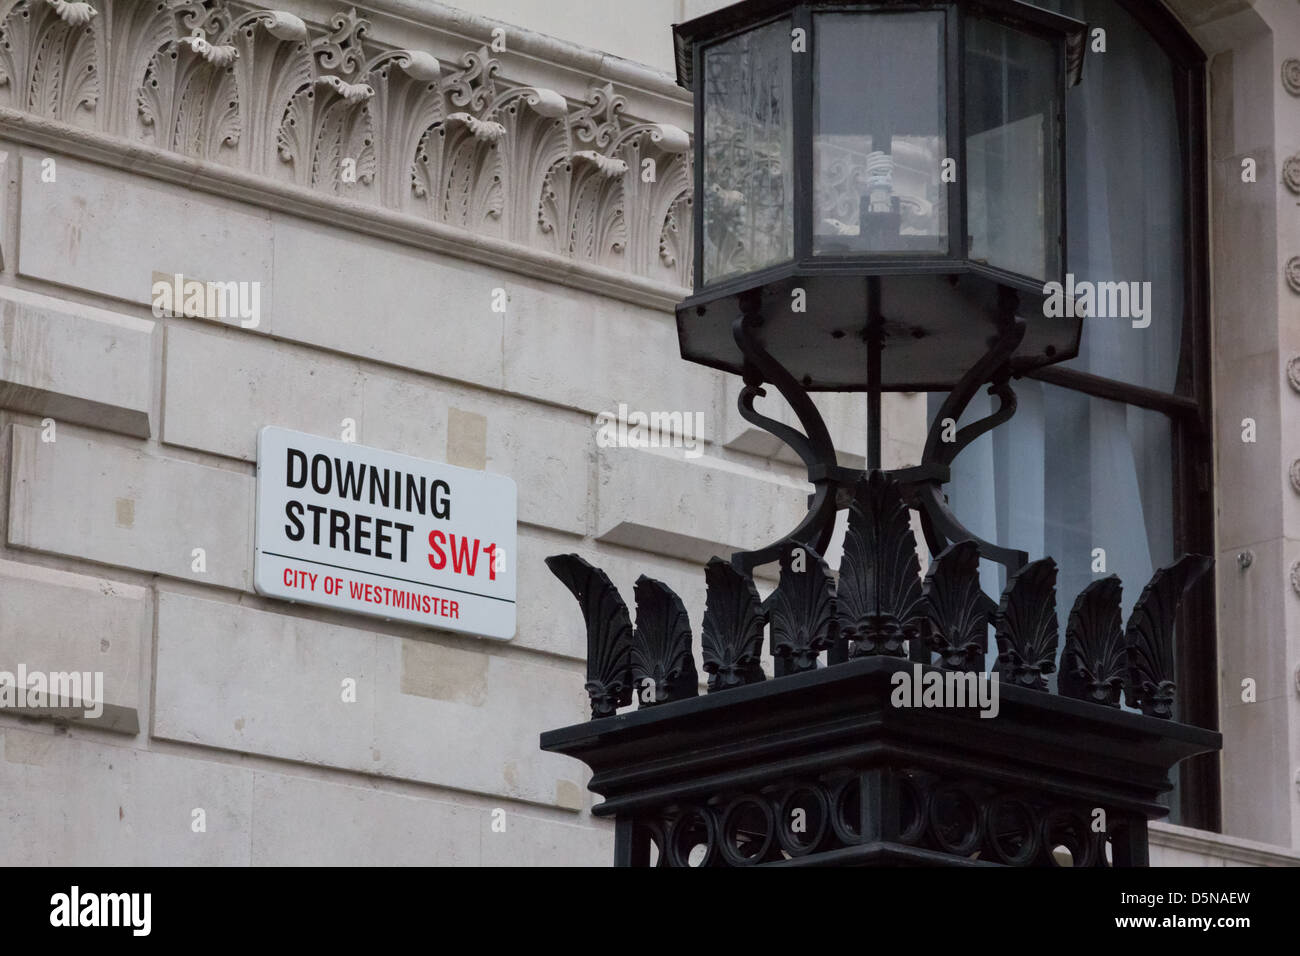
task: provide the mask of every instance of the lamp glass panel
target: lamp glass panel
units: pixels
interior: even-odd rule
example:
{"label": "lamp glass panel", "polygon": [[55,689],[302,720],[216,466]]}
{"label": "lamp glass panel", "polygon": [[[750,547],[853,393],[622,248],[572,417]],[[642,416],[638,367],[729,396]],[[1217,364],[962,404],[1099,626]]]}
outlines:
{"label": "lamp glass panel", "polygon": [[815,129],[813,151],[813,253],[839,255],[892,253],[947,254],[947,221],[947,185],[941,180],[945,156],[945,14],[941,11],[865,12],[822,13],[815,16]]}
{"label": "lamp glass panel", "polygon": [[703,283],[712,283],[790,260],[793,255],[793,190],[792,95],[790,21],[785,18],[709,46],[703,53],[704,140],[703,153]]}
{"label": "lamp glass panel", "polygon": [[986,20],[971,18],[965,22],[965,107],[968,258],[1039,280],[1059,277],[1060,252],[1059,119],[1061,113],[1057,47],[1046,39]]}

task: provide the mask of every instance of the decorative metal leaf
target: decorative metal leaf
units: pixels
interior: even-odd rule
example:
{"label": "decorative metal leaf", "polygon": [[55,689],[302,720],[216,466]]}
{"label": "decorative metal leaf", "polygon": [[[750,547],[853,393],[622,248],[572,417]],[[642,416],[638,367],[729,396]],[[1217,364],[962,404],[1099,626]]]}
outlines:
{"label": "decorative metal leaf", "polygon": [[1138,598],[1125,631],[1128,670],[1125,691],[1127,702],[1149,716],[1172,719],[1176,686],[1173,647],[1175,618],[1183,593],[1213,566],[1213,558],[1197,555],[1185,555],[1173,564],[1157,570]]}
{"label": "decorative metal leaf", "polygon": [[838,623],[835,616],[835,598],[829,569],[823,558],[813,548],[791,541],[783,550],[779,559],[781,570],[778,587],[768,599],[767,608],[771,627],[770,644],[778,676],[817,669],[819,652],[829,648],[838,638]]}
{"label": "decorative metal leaf", "polygon": [[698,695],[698,676],[691,650],[692,634],[687,613],[679,596],[661,582],[641,574],[635,584],[636,623],[631,646],[631,674],[639,706],[648,706]]}
{"label": "decorative metal leaf", "polygon": [[576,554],[550,556],[545,559],[550,570],[579,601],[587,628],[587,677],[586,690],[591,700],[592,718],[613,716],[618,707],[630,704],[632,690],[630,669],[631,623],[627,608],[617,589],[602,570],[591,565]]}
{"label": "decorative metal leaf", "polygon": [[707,599],[702,631],[702,652],[704,669],[709,675],[707,688],[710,693],[765,680],[760,661],[764,628],[767,621],[753,579],[738,572],[727,562],[715,557],[706,565]]}
{"label": "decorative metal leaf", "polygon": [[904,656],[903,642],[916,639],[924,613],[920,572],[915,538],[910,524],[908,508],[902,502],[896,482],[877,469],[858,481],[849,515],[836,594],[836,610],[841,638],[850,641],[850,656],[888,655]]}
{"label": "decorative metal leaf", "polygon": [[924,581],[923,591],[926,607],[926,618],[923,635],[929,648],[940,655],[940,666],[952,670],[981,670],[988,643],[988,615],[991,602],[981,590],[979,580],[979,552],[977,543],[969,540],[952,544],[934,559]]}
{"label": "decorative metal leaf", "polygon": [[1057,690],[1064,696],[1114,707],[1118,707],[1126,663],[1126,656],[1121,627],[1121,608],[1122,584],[1117,575],[1112,575],[1090,583],[1077,597],[1069,614]]}
{"label": "decorative metal leaf", "polygon": [[995,670],[1016,685],[1037,690],[1047,691],[1047,682],[1043,676],[1054,671],[1059,638],[1056,598],[1057,565],[1050,557],[1024,565],[1010,576],[993,620],[999,653]]}

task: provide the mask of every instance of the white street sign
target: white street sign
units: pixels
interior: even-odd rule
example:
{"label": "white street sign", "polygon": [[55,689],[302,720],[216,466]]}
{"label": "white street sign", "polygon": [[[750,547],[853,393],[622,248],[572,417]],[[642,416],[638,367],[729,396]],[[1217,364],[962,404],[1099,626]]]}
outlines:
{"label": "white street sign", "polygon": [[515,558],[517,490],[513,479],[275,427],[263,427],[258,441],[255,588],[259,594],[505,640],[513,638],[516,626]]}

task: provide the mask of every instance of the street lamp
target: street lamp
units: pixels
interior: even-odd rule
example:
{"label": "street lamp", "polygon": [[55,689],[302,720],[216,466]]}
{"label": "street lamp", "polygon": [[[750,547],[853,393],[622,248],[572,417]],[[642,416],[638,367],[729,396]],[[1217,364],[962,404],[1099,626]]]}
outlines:
{"label": "street lamp", "polygon": [[[747,0],[675,27],[679,82],[696,93],[695,290],[676,310],[682,357],[742,376],[739,413],[801,456],[814,491],[801,524],[775,543],[708,562],[700,641],[708,693],[699,697],[689,611],[667,585],[644,576],[635,583],[635,620],[608,575],[576,554],[550,556],[547,565],[580,602],[587,633],[587,682],[593,720],[542,734],[542,749],[580,758],[594,770],[590,788],[606,798],[592,813],[615,819],[615,863],[668,866],[845,863],[1056,865],[1146,865],[1148,820],[1163,815],[1170,769],[1186,757],[1220,749],[1219,733],[1175,722],[1174,633],[1181,596],[1209,571],[1213,560],[1190,554],[1155,572],[1122,624],[1120,578],[1100,577],[1077,595],[1063,623],[1057,609],[1055,562],[979,539],[949,509],[941,489],[960,450],[1015,413],[1014,377],[1078,354],[1082,309],[1045,308],[1049,284],[1060,296],[1064,265],[1064,100],[1082,68],[1084,24],[1014,0],[944,0],[866,3]],[[915,468],[880,471],[880,396],[885,390],[948,391]],[[865,391],[868,396],[868,468],[843,468],[809,391]],[[753,406],[769,384],[788,401],[803,430],[763,415]],[[945,435],[984,385],[1000,402],[992,414]],[[980,589],[981,558],[1007,566],[1006,586],[996,602]],[[849,513],[838,575],[823,558],[841,509]],[[923,581],[908,510],[917,510],[932,559]],[[761,600],[752,570],[779,561],[779,584]],[[1002,681],[1000,702],[976,713],[970,693]],[[991,674],[983,670],[991,643],[998,652]],[[766,643],[773,680],[761,665]]]}
{"label": "street lamp", "polygon": [[[1017,373],[1077,355],[1081,320],[1043,317],[1044,284],[1062,279],[1064,242],[1064,96],[1081,72],[1085,24],[1020,2],[801,3],[748,0],[675,27],[679,83],[696,94],[695,292],[676,311],[684,358],[739,374],[745,359],[730,330],[737,313],[762,316],[762,345],[808,390],[948,391],[977,362],[1011,313],[1028,320],[1012,362]],[[873,345],[880,351],[879,380],[871,379]]]}
{"label": "street lamp", "polygon": [[[679,83],[696,94],[695,290],[676,310],[682,357],[744,376],[740,414],[786,441],[805,459],[816,493],[807,519],[791,536],[825,546],[834,512],[861,473],[840,468],[808,391],[865,391],[868,395],[868,468],[879,468],[882,391],[950,391],[937,423],[957,420],[980,386],[990,384],[1001,402],[998,412],[949,441],[932,433],[921,466],[899,474],[908,504],[920,511],[931,549],[974,537],[982,555],[1016,569],[1027,555],[977,539],[948,512],[941,490],[954,457],[979,434],[1011,417],[1016,407],[1009,378],[1078,355],[1082,321],[1078,310],[1045,310],[1046,286],[1064,279],[1064,97],[1081,76],[1086,24],[1015,0],[849,3],[748,0],[674,27]],[[803,435],[779,428],[752,408],[765,383],[778,389],[798,415]],[[776,559],[776,545],[735,556],[737,565],[749,567]]]}

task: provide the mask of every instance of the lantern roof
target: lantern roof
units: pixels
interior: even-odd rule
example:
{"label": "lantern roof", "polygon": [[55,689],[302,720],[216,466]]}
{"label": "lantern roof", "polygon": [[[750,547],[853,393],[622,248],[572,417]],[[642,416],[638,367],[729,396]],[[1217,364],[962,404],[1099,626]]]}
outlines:
{"label": "lantern roof", "polygon": [[677,84],[694,93],[693,61],[692,50],[694,44],[752,26],[805,5],[824,10],[839,9],[869,13],[890,9],[922,9],[949,6],[958,6],[988,18],[1016,25],[1035,32],[1055,34],[1065,37],[1067,54],[1065,64],[1067,85],[1074,86],[1081,80],[1087,27],[1083,22],[1019,0],[880,0],[866,6],[859,0],[821,0],[804,4],[796,0],[742,0],[722,8],[673,26]]}

